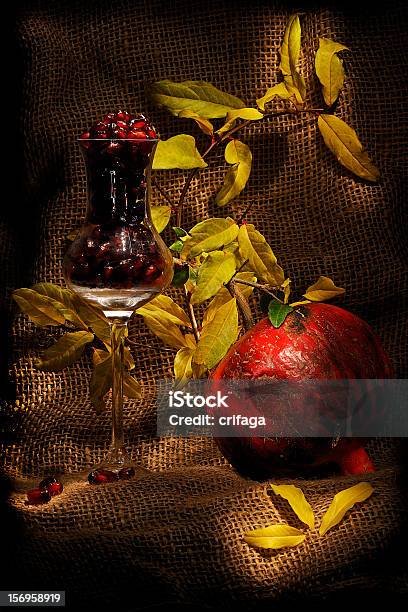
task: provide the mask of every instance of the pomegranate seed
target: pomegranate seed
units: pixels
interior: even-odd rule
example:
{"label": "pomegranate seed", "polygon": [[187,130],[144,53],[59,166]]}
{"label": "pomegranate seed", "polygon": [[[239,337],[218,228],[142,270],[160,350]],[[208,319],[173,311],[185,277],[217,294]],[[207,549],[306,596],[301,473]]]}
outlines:
{"label": "pomegranate seed", "polygon": [[128,480],[134,477],[135,476],[135,472],[134,468],[130,467],[126,467],[128,468],[123,468],[118,472],[119,479],[126,480]]}
{"label": "pomegranate seed", "polygon": [[156,132],[152,129],[149,129],[148,132],[149,137],[152,138],[152,139],[157,137],[157,136]]}
{"label": "pomegranate seed", "polygon": [[118,128],[125,129],[129,128],[127,122],[120,120],[118,120],[116,124]]}
{"label": "pomegranate seed", "polygon": [[51,497],[61,494],[64,488],[62,483],[58,481],[49,486],[48,489],[49,494],[50,492]]}
{"label": "pomegranate seed", "polygon": [[110,153],[115,153],[119,152],[122,148],[122,145],[118,142],[112,142],[108,145],[107,150]]}
{"label": "pomegranate seed", "polygon": [[81,141],[83,139],[89,139],[90,137],[90,133],[88,132],[84,132],[80,137]]}
{"label": "pomegranate seed", "polygon": [[132,130],[134,129],[130,130],[128,134],[128,138],[133,139],[143,139],[143,140],[147,138],[147,136],[145,132],[141,130]]}
{"label": "pomegranate seed", "polygon": [[27,503],[35,505],[46,503],[50,501],[51,495],[48,490],[43,490],[39,488],[38,489],[34,489],[27,492]]}
{"label": "pomegranate seed", "polygon": [[130,125],[132,129],[136,129],[145,127],[146,123],[145,120],[134,120],[130,122]]}
{"label": "pomegranate seed", "polygon": [[101,470],[96,470],[92,472],[88,475],[88,480],[90,484],[100,484],[113,482],[119,479],[118,474],[110,470],[99,469]]}
{"label": "pomegranate seed", "polygon": [[104,280],[107,282],[111,279],[113,272],[114,268],[112,266],[108,265],[107,264],[104,268],[103,275]]}
{"label": "pomegranate seed", "polygon": [[123,129],[116,129],[115,128],[114,133],[116,137],[122,139],[126,139],[128,136],[128,132]]}
{"label": "pomegranate seed", "polygon": [[39,484],[39,488],[42,489],[46,489],[52,484],[58,481],[57,480],[54,476],[46,476]]}
{"label": "pomegranate seed", "polygon": [[125,121],[129,121],[130,117],[130,114],[124,111],[119,111],[116,115],[117,120]]}
{"label": "pomegranate seed", "polygon": [[149,265],[146,269],[144,275],[145,280],[147,280],[147,281],[156,279],[160,274],[161,273],[159,269],[154,265]]}

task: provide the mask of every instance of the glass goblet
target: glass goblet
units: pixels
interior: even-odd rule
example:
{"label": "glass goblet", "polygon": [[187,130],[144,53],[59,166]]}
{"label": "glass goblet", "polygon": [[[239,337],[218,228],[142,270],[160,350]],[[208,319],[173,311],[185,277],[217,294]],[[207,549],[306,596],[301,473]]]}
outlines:
{"label": "glass goblet", "polygon": [[128,321],[135,310],[162,292],[170,283],[173,272],[172,256],[152,223],[150,211],[150,181],[152,162],[157,140],[141,133],[142,138],[94,138],[83,136],[79,141],[86,167],[88,198],[86,217],[78,235],[66,252],[63,263],[63,272],[67,286],[83,299],[102,309],[110,324],[110,339],[112,359],[112,441],[108,455],[99,467],[116,472],[131,465],[124,443],[123,406],[124,338],[126,334]]}

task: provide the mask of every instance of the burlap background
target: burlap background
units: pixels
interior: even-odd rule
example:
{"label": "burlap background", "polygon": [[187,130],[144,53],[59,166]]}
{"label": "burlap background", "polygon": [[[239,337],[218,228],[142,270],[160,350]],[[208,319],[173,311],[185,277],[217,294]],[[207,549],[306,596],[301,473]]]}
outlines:
{"label": "burlap background", "polygon": [[[355,510],[341,526],[320,540],[315,532],[298,548],[263,554],[249,548],[242,540],[244,530],[280,521],[298,525],[284,503],[270,496],[264,485],[240,478],[224,461],[211,440],[155,439],[154,378],[171,375],[171,353],[164,352],[139,320],[132,325],[132,337],[141,345],[134,353],[145,389],[145,400],[126,402],[126,433],[133,457],[154,471],[143,480],[94,488],[73,481],[60,496],[44,507],[26,507],[18,488],[26,479],[56,470],[68,475],[96,463],[106,451],[109,435],[109,414],[95,417],[88,399],[89,363],[87,359],[59,373],[43,373],[33,368],[33,358],[59,334],[37,329],[19,314],[14,321],[12,375],[19,403],[11,424],[14,437],[3,446],[5,471],[14,481],[12,519],[25,535],[15,544],[14,588],[66,588],[70,604],[115,605],[115,609],[132,610],[150,604],[224,606],[241,598],[249,608],[264,601],[280,602],[354,593],[406,593],[406,576],[397,555],[404,507],[398,479],[400,462],[397,445],[384,442],[371,445],[378,472],[369,478],[377,491],[371,500]],[[113,0],[106,2],[32,2],[19,12],[18,38],[23,67],[21,96],[25,195],[2,234],[3,274],[7,289],[40,281],[62,282],[61,265],[67,234],[79,225],[86,206],[84,170],[75,139],[97,117],[114,109],[146,110],[165,138],[184,130],[198,135],[191,123],[174,119],[150,106],[144,95],[145,84],[160,79],[205,79],[251,103],[276,81],[279,48],[290,8],[268,2]],[[313,58],[319,36],[332,37],[351,48],[345,59],[347,81],[336,110],[355,127],[381,170],[383,179],[374,185],[355,179],[326,151],[313,119],[286,117],[252,126],[244,137],[254,153],[253,172],[248,186],[237,202],[222,214],[233,214],[253,201],[250,219],[264,231],[298,290],[325,273],[347,288],[345,305],[368,320],[380,335],[400,377],[407,375],[407,246],[404,183],[407,107],[402,75],[406,74],[405,42],[406,12],[395,2],[379,12],[361,8],[359,14],[326,7],[304,8],[302,67],[314,106],[320,104],[319,89],[313,79]],[[213,167],[194,181],[189,195],[185,225],[217,212],[210,200],[221,178],[222,153]],[[320,517],[336,491],[360,479],[336,478],[302,482],[304,490]],[[183,183],[183,173],[160,173],[159,182],[171,193],[177,193]],[[28,241],[27,226],[39,240]],[[155,191],[155,203],[163,202]]]}

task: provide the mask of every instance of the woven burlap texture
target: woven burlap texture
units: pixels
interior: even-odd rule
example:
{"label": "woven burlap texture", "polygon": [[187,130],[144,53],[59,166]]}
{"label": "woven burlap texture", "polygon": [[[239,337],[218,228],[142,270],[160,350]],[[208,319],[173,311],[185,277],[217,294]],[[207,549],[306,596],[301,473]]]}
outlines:
{"label": "woven burlap texture", "polygon": [[[378,562],[398,533],[403,507],[397,485],[398,465],[394,444],[374,443],[371,452],[379,470],[369,477],[376,494],[321,540],[314,531],[301,546],[269,554],[250,549],[242,539],[243,531],[281,521],[300,526],[284,501],[270,495],[265,485],[240,478],[226,463],[210,439],[155,438],[154,380],[171,376],[172,353],[165,352],[139,319],[132,324],[131,336],[140,346],[132,348],[144,390],[144,401],[125,401],[125,428],[132,456],[153,472],[141,480],[98,487],[69,482],[69,475],[97,463],[108,449],[110,415],[95,416],[88,399],[89,357],[61,372],[47,373],[34,369],[34,358],[60,334],[33,327],[23,315],[16,315],[13,331],[14,345],[13,374],[21,409],[15,420],[15,441],[3,449],[5,471],[17,481],[56,471],[65,474],[68,483],[63,494],[43,507],[25,507],[22,492],[11,498],[28,534],[21,546],[21,570],[41,582],[42,588],[55,588],[57,575],[72,598],[112,603],[123,585],[152,585],[150,601],[221,603],[243,598],[248,602],[355,588],[402,588],[397,575],[387,575]],[[183,130],[201,138],[191,121],[175,120],[146,101],[145,84],[161,79],[203,79],[252,103],[277,81],[278,51],[290,10],[269,2],[235,3],[216,1],[171,2],[114,0],[106,2],[37,2],[22,11],[17,29],[24,62],[23,108],[22,112],[27,198],[24,206],[39,205],[41,233],[31,282],[46,281],[62,284],[61,261],[69,235],[80,223],[86,208],[86,182],[76,137],[102,114],[121,108],[146,111],[165,139]],[[383,174],[378,185],[358,180],[338,164],[317,133],[315,118],[285,116],[251,125],[243,137],[253,152],[253,171],[247,187],[235,203],[220,212],[233,215],[253,201],[249,220],[264,232],[299,294],[322,273],[348,289],[344,305],[365,318],[381,337],[399,376],[407,375],[407,238],[404,226],[404,145],[407,108],[401,82],[395,87],[394,76],[404,71],[404,13],[395,6],[379,15],[367,13],[358,17],[325,8],[304,11],[301,69],[307,81],[311,105],[322,105],[318,86],[312,72],[319,36],[333,38],[351,48],[344,61],[347,79],[335,112],[355,128]],[[219,213],[211,199],[223,176],[222,152],[213,157],[211,167],[194,180],[188,197],[184,226]],[[304,491],[320,518],[335,493],[361,479],[337,478],[301,482]],[[156,179],[173,196],[183,185],[183,172],[161,172]],[[155,190],[153,204],[166,203]],[[7,256],[9,240],[1,244]]]}

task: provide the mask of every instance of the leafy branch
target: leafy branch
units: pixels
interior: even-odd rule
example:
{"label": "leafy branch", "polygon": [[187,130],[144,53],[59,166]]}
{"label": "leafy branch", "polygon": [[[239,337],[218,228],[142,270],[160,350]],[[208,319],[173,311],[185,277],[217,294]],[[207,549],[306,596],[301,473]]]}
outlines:
{"label": "leafy branch", "polygon": [[[345,46],[322,37],[315,58],[315,73],[322,87],[324,109],[307,106],[307,85],[298,68],[301,40],[300,17],[296,14],[290,17],[283,36],[277,81],[256,102],[256,108],[250,107],[242,100],[203,81],[160,81],[150,86],[149,95],[155,104],[166,109],[177,118],[193,121],[210,141],[200,154],[193,135],[180,134],[158,143],[153,164],[153,170],[184,169],[188,172],[178,197],[175,202],[156,180],[154,184],[167,204],[152,207],[152,220],[157,230],[162,233],[175,213],[175,240],[170,246],[175,262],[174,286],[180,290],[180,305],[168,296],[160,295],[136,311],[151,332],[163,342],[167,350],[175,352],[174,373],[178,385],[182,385],[190,378],[201,378],[221,360],[240,334],[239,311],[246,329],[253,324],[248,300],[255,289],[269,298],[268,314],[271,324],[278,328],[291,315],[302,314],[301,305],[333,298],[345,292],[323,275],[303,293],[301,300],[290,302],[291,282],[279,264],[271,246],[255,226],[244,221],[253,203],[248,204],[237,220],[230,217],[215,217],[200,221],[187,231],[183,227],[183,214],[192,180],[206,168],[213,153],[225,144],[224,155],[227,168],[223,181],[214,195],[214,203],[222,208],[242,193],[252,172],[252,155],[249,146],[236,137],[255,122],[270,121],[282,116],[309,116],[316,119],[317,128],[325,144],[343,166],[364,180],[377,181],[379,172],[366,153],[354,130],[331,112],[343,87],[345,76],[342,61],[338,54],[349,50]],[[38,326],[65,326],[68,331],[35,362],[38,368],[58,370],[69,365],[82,356],[87,346],[92,346],[94,369],[90,384],[91,401],[98,411],[104,408],[104,398],[111,386],[111,352],[108,320],[99,309],[90,305],[68,290],[45,282],[28,289],[18,289],[13,296],[22,311]],[[124,337],[126,370],[124,377],[125,396],[141,398],[141,385],[130,375],[135,366],[129,347],[136,343]],[[280,107],[270,107],[277,100]]]}

